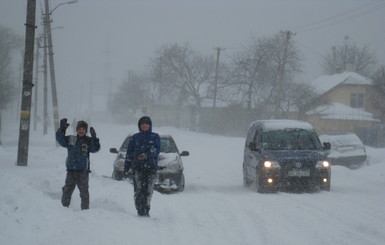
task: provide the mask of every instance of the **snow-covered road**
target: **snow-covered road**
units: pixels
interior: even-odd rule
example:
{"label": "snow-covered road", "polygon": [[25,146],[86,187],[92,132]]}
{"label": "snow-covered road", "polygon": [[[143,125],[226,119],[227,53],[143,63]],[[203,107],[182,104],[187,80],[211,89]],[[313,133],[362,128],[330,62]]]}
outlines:
{"label": "snow-covered road", "polygon": [[91,201],[90,210],[80,211],[80,198],[76,189],[70,208],[63,208],[60,203],[61,189],[64,183],[66,149],[54,146],[53,133],[43,137],[40,132],[31,132],[28,167],[15,166],[17,151],[17,127],[6,125],[2,136],[4,145],[0,150],[0,244],[82,245],[87,244],[135,244],[220,245],[291,244],[300,245],[316,244],[381,245],[385,240],[385,149],[368,148],[369,164],[355,171],[341,166],[332,166],[332,184],[330,192],[307,193],[298,194],[290,193],[260,194],[242,187],[242,158],[244,142],[243,138],[217,136],[195,133],[172,128],[154,128],[155,132],[173,135],[180,150],[190,150],[190,156],[184,158],[186,185],[184,192],[173,194],[162,194],[154,192],[150,214],[150,218],[138,218],[134,207],[132,186],[127,181],[116,181],[102,176],[112,174],[112,163],[115,155],[108,152],[110,147],[118,147],[128,133],[137,132],[137,127],[108,124],[94,124],[96,131],[101,140],[102,147],[101,151],[91,156],[91,166],[90,189]]}

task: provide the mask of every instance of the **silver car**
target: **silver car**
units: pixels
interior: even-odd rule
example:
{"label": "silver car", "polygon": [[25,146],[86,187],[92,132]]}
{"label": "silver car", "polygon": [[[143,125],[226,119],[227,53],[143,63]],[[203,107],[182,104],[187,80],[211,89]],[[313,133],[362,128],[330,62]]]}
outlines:
{"label": "silver car", "polygon": [[[185,182],[185,178],[183,172],[184,169],[183,164],[181,157],[190,155],[188,151],[179,152],[175,142],[171,135],[160,135],[161,145],[160,153],[158,159],[158,167],[156,179],[155,184],[155,189],[161,192],[181,192],[184,190]],[[110,152],[118,154],[113,163],[113,169],[112,178],[116,180],[122,180],[126,178],[132,179],[132,175],[124,173],[124,167],[125,159],[128,143],[132,135],[128,135],[118,150],[115,148],[110,148]]]}
{"label": "silver car", "polygon": [[347,167],[351,169],[356,169],[362,166],[366,161],[367,156],[365,146],[356,134],[350,133],[349,134],[327,135],[322,135],[319,137],[322,142],[328,142],[331,144],[331,148],[329,152],[328,157],[329,162],[333,165],[342,165]]}

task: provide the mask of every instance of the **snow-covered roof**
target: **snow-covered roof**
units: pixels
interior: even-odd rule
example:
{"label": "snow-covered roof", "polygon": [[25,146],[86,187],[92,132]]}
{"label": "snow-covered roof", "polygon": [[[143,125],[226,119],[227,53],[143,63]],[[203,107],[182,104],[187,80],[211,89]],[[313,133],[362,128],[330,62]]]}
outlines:
{"label": "snow-covered roof", "polygon": [[353,72],[343,72],[343,73],[331,75],[327,75],[321,76],[312,81],[311,80],[311,85],[315,87],[317,91],[321,94],[323,94],[328,91],[340,84],[364,85],[371,85],[372,81],[369,79],[363,76]]}
{"label": "snow-covered roof", "polygon": [[314,109],[307,112],[305,113],[308,115],[318,115],[323,119],[330,119],[349,120],[353,120],[374,121],[378,121],[377,119],[373,118],[373,117],[372,113],[366,112],[360,109],[356,109],[345,105],[340,103],[332,103],[330,104],[322,105],[317,107]]}

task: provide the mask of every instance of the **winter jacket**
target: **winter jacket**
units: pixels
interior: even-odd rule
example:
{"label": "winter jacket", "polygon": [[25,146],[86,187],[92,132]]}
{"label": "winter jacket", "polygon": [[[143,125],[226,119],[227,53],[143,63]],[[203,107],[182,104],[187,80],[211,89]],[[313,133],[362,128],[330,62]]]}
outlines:
{"label": "winter jacket", "polygon": [[[138,126],[140,132],[133,135],[129,141],[127,149],[126,158],[125,168],[140,169],[157,169],[158,165],[158,156],[160,152],[160,136],[156,133],[152,132],[152,126],[150,123],[150,129],[146,131],[141,131],[140,126],[139,119]],[[145,156],[145,159],[140,160],[139,157],[140,155]],[[147,117],[143,117],[146,119],[152,121]]]}
{"label": "winter jacket", "polygon": [[59,144],[64,147],[67,148],[68,154],[66,161],[66,165],[67,171],[90,171],[90,152],[94,153],[100,150],[100,146],[99,139],[86,136],[73,135],[65,136],[65,131],[59,129],[56,133],[56,139]]}

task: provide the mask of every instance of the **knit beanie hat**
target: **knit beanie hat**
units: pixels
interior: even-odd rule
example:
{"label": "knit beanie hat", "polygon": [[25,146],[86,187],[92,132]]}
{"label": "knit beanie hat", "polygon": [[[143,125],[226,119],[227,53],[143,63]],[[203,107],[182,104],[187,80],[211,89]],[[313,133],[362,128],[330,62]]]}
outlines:
{"label": "knit beanie hat", "polygon": [[84,128],[87,132],[88,130],[88,124],[84,121],[82,120],[77,122],[76,130],[80,129],[78,128]]}

